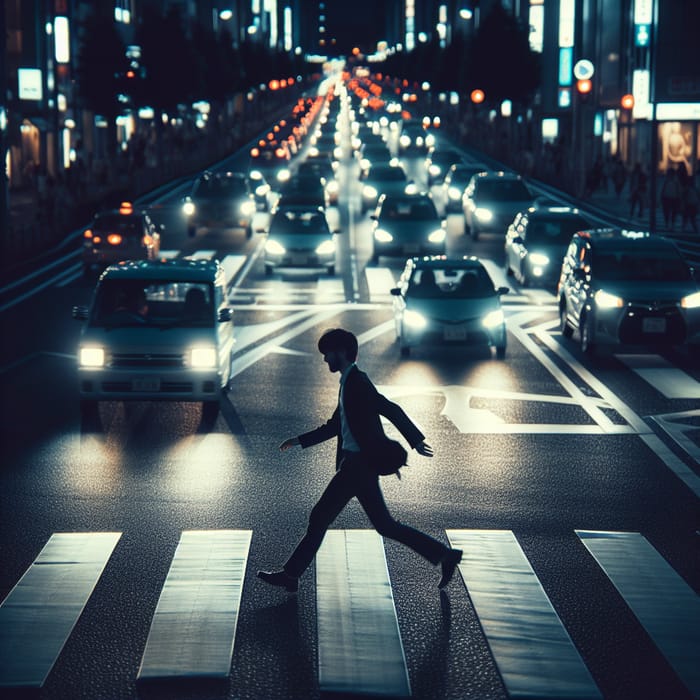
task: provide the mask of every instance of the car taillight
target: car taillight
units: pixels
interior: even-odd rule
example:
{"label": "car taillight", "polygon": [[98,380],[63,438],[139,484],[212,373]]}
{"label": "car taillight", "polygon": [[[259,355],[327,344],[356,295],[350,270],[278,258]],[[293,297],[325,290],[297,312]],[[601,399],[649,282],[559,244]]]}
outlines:
{"label": "car taillight", "polygon": [[101,243],[101,239],[102,240],[100,236],[94,236],[93,239],[92,238],[94,244],[98,244]]}
{"label": "car taillight", "polygon": [[93,233],[91,229],[86,229],[84,232],[84,238],[86,239],[90,239],[93,237]]}
{"label": "car taillight", "polygon": [[143,238],[142,240],[142,244],[147,247],[150,247],[153,243],[153,239],[150,235],[146,234]]}
{"label": "car taillight", "polygon": [[116,233],[112,233],[107,236],[107,240],[109,244],[116,246],[116,245],[120,245],[122,243],[123,239],[121,235]]}

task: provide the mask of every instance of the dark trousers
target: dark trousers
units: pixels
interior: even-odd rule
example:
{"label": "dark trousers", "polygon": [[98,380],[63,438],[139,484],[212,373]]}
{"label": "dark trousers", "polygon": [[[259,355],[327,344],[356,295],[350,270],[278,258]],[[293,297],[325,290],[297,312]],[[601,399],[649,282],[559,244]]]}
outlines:
{"label": "dark trousers", "polygon": [[299,577],[310,564],[321,544],[327,530],[352,497],[357,498],[378,534],[397,541],[409,547],[436,566],[450,548],[437,540],[413,528],[396,521],[388,511],[379,484],[379,478],[363,460],[359,455],[350,455],[346,453],[337,472],[310,513],[307,531],[284,566],[284,571],[293,577]]}

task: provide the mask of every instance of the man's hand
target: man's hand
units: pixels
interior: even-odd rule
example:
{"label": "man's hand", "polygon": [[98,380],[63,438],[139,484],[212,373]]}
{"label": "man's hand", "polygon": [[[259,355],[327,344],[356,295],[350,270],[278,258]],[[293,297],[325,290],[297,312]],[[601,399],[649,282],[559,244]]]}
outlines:
{"label": "man's hand", "polygon": [[289,438],[282,443],[281,443],[279,447],[280,451],[285,451],[291,448],[300,444],[298,437],[292,437],[294,438]]}
{"label": "man's hand", "polygon": [[424,441],[419,442],[414,448],[418,453],[424,456],[428,457],[432,457],[434,453],[432,447]]}

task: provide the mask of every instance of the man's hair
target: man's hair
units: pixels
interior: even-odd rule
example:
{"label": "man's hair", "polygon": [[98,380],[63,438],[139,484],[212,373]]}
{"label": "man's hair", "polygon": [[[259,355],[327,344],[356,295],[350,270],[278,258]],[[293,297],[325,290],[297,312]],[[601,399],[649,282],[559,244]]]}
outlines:
{"label": "man's hair", "polygon": [[325,331],[321,336],[318,342],[318,349],[323,354],[334,351],[343,351],[351,362],[355,361],[358,351],[358,342],[356,336],[351,332],[341,328],[333,328]]}

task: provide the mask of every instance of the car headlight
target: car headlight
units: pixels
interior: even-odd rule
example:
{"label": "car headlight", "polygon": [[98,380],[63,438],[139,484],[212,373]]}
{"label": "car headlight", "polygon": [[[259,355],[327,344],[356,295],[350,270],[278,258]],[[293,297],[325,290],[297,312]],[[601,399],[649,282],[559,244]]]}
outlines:
{"label": "car headlight", "polygon": [[288,168],[281,168],[277,173],[276,178],[278,182],[285,182],[289,180],[291,176],[291,174]]}
{"label": "car headlight", "polygon": [[400,146],[405,148],[409,146],[411,144],[411,140],[409,136],[408,136],[404,134],[400,136],[399,141]]}
{"label": "car headlight", "polygon": [[268,183],[256,186],[255,193],[257,197],[262,198],[266,197],[269,193],[271,189]]}
{"label": "car headlight", "polygon": [[273,239],[266,241],[265,245],[265,249],[267,253],[275,255],[285,255],[286,249],[277,241]]}
{"label": "car headlight", "polygon": [[541,253],[530,253],[528,257],[531,263],[535,265],[543,266],[548,265],[550,261],[548,256]]}
{"label": "car headlight", "polygon": [[328,184],[326,188],[327,192],[334,195],[338,193],[339,191],[339,184],[337,180],[331,180]]}
{"label": "car headlight", "polygon": [[603,290],[600,290],[595,293],[594,298],[597,306],[602,309],[620,308],[624,305],[623,299],[615,295],[609,293]]}
{"label": "car headlight", "polygon": [[368,170],[371,166],[371,161],[367,158],[363,157],[360,161],[360,166],[362,170]]}
{"label": "car headlight", "polygon": [[335,252],[336,246],[334,240],[326,240],[319,244],[315,250],[318,255],[326,255]]}
{"label": "car headlight", "polygon": [[681,299],[681,308],[692,309],[700,307],[700,291],[691,294]]}
{"label": "car headlight", "polygon": [[81,347],[79,353],[79,363],[81,367],[92,368],[99,368],[104,366],[105,360],[105,353],[103,348],[93,346],[91,347]]}
{"label": "car headlight", "polygon": [[193,369],[212,369],[216,367],[217,363],[217,353],[215,348],[208,346],[204,346],[202,347],[192,347],[190,353],[190,364]]}
{"label": "car headlight", "polygon": [[482,207],[478,207],[474,210],[474,214],[479,221],[486,223],[490,222],[493,218],[493,212],[490,210]]}
{"label": "car headlight", "polygon": [[492,329],[497,327],[503,324],[505,320],[504,314],[501,308],[490,312],[485,315],[482,319],[482,324],[485,328]]}
{"label": "car headlight", "polygon": [[243,202],[240,207],[240,211],[242,215],[247,216],[252,216],[256,210],[256,206],[255,202],[249,200]]}
{"label": "car headlight", "polygon": [[448,197],[452,200],[461,200],[463,192],[458,188],[451,185],[448,189]]}
{"label": "car headlight", "polygon": [[431,164],[429,167],[429,174],[433,177],[438,177],[441,171],[441,167],[435,164]]}
{"label": "car headlight", "polygon": [[426,146],[431,147],[435,144],[435,138],[433,134],[428,133],[425,138],[425,142]]}
{"label": "car headlight", "polygon": [[376,188],[370,185],[365,185],[362,192],[363,196],[370,199],[376,198],[378,195]]}
{"label": "car headlight", "polygon": [[196,207],[192,201],[189,200],[184,202],[182,207],[183,213],[187,216],[191,216],[195,213]]}
{"label": "car headlight", "polygon": [[406,310],[403,316],[403,320],[405,324],[413,329],[419,330],[425,328],[427,325],[427,319],[421,314],[415,311],[411,310]]}
{"label": "car headlight", "polygon": [[374,238],[379,242],[384,243],[388,243],[393,240],[393,236],[387,231],[378,227],[374,232]]}
{"label": "car headlight", "polygon": [[439,244],[445,242],[446,232],[443,228],[432,231],[428,236],[428,241],[434,244]]}

